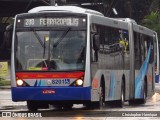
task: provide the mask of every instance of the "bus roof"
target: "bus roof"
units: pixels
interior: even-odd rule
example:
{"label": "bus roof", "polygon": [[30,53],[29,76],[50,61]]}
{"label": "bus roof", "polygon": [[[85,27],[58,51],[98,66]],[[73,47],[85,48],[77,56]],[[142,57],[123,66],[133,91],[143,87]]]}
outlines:
{"label": "bus roof", "polygon": [[130,22],[137,24],[136,21],[130,18],[114,18],[120,21],[128,22],[132,21]]}
{"label": "bus roof", "polygon": [[55,11],[62,12],[66,12],[81,13],[88,13],[96,15],[105,16],[103,14],[97,11],[83,8],[75,6],[39,6],[41,7],[36,7],[28,11],[28,13],[44,12],[48,12],[48,11],[52,12]]}

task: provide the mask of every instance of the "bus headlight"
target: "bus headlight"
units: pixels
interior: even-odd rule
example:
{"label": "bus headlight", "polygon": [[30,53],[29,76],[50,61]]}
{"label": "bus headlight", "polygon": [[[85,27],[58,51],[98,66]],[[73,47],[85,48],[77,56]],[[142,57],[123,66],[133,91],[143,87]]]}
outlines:
{"label": "bus headlight", "polygon": [[78,79],[77,81],[76,79],[76,83],[79,87],[80,86],[83,84],[83,80],[82,79]]}
{"label": "bus headlight", "polygon": [[24,80],[18,79],[17,81],[17,85],[20,86],[22,86],[24,82],[22,81]]}

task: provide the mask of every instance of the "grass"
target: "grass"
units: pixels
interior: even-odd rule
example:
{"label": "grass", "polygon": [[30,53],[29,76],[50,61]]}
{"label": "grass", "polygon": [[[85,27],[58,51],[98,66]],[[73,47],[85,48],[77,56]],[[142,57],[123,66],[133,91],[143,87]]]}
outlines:
{"label": "grass", "polygon": [[2,78],[0,78],[0,86],[6,86],[10,85],[10,81],[6,80]]}

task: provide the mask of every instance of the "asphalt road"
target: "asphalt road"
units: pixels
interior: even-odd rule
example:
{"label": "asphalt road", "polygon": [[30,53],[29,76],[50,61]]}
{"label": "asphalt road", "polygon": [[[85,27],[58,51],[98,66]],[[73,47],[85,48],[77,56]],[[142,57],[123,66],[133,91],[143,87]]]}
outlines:
{"label": "asphalt road", "polygon": [[[38,111],[34,112],[28,111],[27,107],[26,106],[26,102],[12,102],[10,89],[0,89],[0,116],[4,116],[0,118],[0,120],[9,119],[23,120],[21,119],[26,120],[31,119],[46,120],[46,116],[48,120],[48,119],[57,120],[104,120],[115,120],[119,119],[134,120],[145,120],[160,119],[160,86],[158,83],[156,86],[155,94],[151,97],[153,98],[148,99],[146,104],[145,105],[129,106],[127,101],[125,104],[124,108],[118,108],[106,106],[104,109],[100,110],[86,110],[86,108],[82,105],[74,105],[72,110],[59,110],[55,109],[52,105],[49,109],[39,109]],[[13,117],[7,117],[7,114],[11,115]]]}

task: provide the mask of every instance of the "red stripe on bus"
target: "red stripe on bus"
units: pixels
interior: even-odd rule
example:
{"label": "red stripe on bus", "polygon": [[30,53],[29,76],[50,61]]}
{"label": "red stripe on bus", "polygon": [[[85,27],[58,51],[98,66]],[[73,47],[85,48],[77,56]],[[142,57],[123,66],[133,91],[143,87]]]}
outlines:
{"label": "red stripe on bus", "polygon": [[16,77],[20,78],[21,79],[34,79],[37,78],[35,79],[40,78],[78,78],[83,76],[84,74],[84,72],[80,72],[68,73],[28,73],[23,72],[19,73],[16,73]]}

